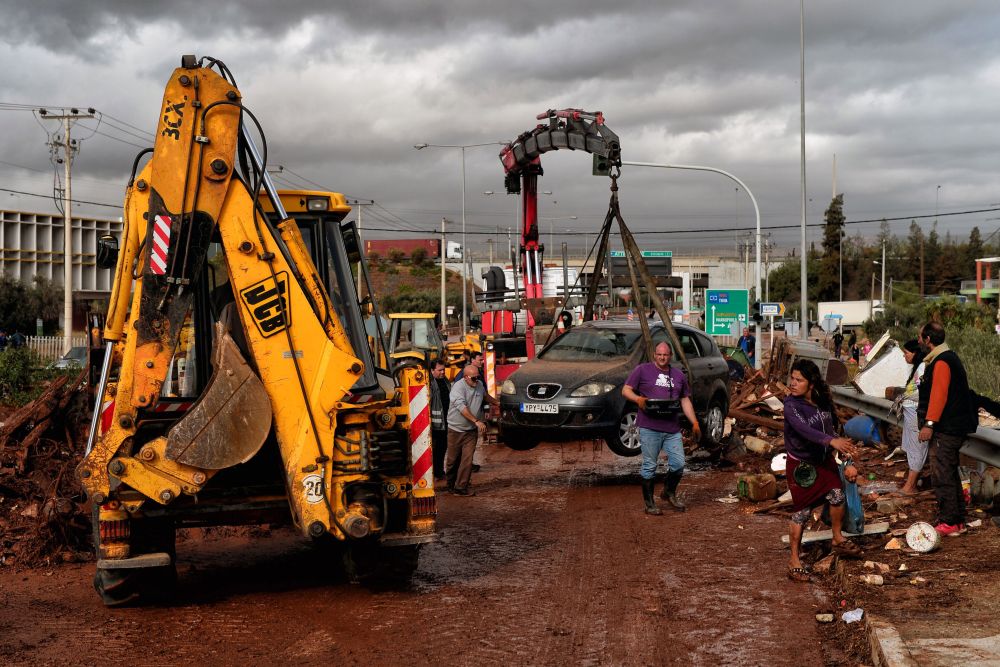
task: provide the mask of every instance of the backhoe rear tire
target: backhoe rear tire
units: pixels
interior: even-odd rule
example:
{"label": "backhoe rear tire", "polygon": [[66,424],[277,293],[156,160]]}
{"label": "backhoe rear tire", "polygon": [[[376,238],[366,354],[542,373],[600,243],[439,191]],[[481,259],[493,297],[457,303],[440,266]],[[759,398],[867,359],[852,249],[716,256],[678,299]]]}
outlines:
{"label": "backhoe rear tire", "polygon": [[[132,521],[131,554],[136,555],[145,553],[166,552],[172,557],[170,565],[148,568],[96,569],[93,584],[104,605],[112,608],[167,601],[173,596],[176,587],[177,577],[175,561],[175,528],[172,520],[161,518],[151,519],[140,519]],[[97,508],[94,512],[94,537],[95,551],[100,559],[100,538],[97,526]]]}

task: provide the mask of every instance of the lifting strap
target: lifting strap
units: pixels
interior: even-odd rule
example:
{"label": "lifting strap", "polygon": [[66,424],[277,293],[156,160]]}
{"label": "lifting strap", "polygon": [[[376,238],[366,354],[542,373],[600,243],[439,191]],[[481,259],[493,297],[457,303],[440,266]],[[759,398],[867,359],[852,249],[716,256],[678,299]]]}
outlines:
{"label": "lifting strap", "polygon": [[[692,376],[690,366],[672,322],[671,313],[666,307],[656,288],[656,284],[649,271],[634,238],[621,213],[619,204],[617,180],[620,174],[620,167],[611,176],[611,194],[608,213],[602,226],[599,244],[600,248],[591,277],[584,317],[588,319],[594,319],[593,308],[599,281],[606,256],[612,220],[617,220],[630,275],[632,291],[635,299],[639,298],[639,278],[647,287],[648,295],[671,341],[674,354],[682,363],[690,380]],[[638,316],[650,361],[653,359],[653,345],[645,308],[639,308]],[[610,264],[607,269],[610,276]]]}

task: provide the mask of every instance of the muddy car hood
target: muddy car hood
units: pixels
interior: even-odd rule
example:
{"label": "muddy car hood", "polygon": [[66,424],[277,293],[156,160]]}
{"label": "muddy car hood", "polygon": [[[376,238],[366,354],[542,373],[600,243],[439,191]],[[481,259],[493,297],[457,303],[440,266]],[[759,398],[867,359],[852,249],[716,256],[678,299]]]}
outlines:
{"label": "muddy car hood", "polygon": [[530,383],[544,382],[561,384],[569,390],[587,382],[609,382],[617,385],[625,380],[633,364],[627,357],[607,361],[587,362],[549,361],[542,359],[535,359],[525,364],[513,374],[510,378],[520,390]]}

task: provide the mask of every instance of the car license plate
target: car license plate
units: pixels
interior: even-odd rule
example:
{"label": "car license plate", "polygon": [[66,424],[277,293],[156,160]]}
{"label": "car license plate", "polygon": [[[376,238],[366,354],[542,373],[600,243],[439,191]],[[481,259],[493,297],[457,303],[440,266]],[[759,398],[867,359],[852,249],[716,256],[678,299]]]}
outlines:
{"label": "car license plate", "polygon": [[522,413],[558,414],[560,405],[552,403],[522,403],[521,408]]}

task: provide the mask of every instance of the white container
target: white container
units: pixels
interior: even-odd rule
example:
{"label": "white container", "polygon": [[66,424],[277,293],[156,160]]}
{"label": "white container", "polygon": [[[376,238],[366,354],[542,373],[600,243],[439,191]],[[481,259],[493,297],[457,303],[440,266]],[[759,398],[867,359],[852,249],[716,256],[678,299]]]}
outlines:
{"label": "white container", "polygon": [[921,553],[928,553],[937,549],[940,545],[941,536],[932,525],[926,522],[916,522],[907,529],[906,536],[906,541],[908,546],[915,551]]}

